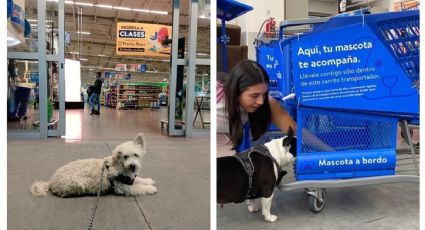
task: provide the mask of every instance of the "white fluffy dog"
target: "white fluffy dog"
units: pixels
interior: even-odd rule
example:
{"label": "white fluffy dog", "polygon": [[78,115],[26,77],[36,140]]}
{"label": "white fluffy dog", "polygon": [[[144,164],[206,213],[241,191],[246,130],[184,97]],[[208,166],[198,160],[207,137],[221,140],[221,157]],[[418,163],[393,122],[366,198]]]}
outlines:
{"label": "white fluffy dog", "polygon": [[135,137],[134,141],[128,141],[117,146],[113,151],[112,155],[101,159],[87,159],[71,162],[61,167],[54,173],[49,181],[36,181],[31,187],[31,193],[35,196],[45,196],[48,189],[54,194],[61,197],[66,197],[86,195],[97,195],[100,189],[100,194],[113,193],[117,195],[123,195],[128,196],[146,194],[155,194],[157,190],[152,179],[137,177],[139,171],[141,167],[141,161],[143,156],[146,152],[146,143],[142,132]]}

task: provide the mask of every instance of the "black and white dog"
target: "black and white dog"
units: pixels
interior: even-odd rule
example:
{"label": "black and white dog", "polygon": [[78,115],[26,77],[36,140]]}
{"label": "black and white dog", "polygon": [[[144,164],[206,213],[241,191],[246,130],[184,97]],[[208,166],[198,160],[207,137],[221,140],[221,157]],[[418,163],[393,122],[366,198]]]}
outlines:
{"label": "black and white dog", "polygon": [[267,222],[276,222],[277,216],[271,214],[270,210],[274,189],[280,182],[281,178],[287,173],[282,168],[293,163],[296,156],[296,137],[294,137],[291,127],[287,133],[286,137],[272,140],[247,152],[232,156],[217,158],[217,201],[219,204],[230,203],[239,203],[247,200],[249,212],[255,212],[260,210],[254,199],[261,198],[262,214]]}

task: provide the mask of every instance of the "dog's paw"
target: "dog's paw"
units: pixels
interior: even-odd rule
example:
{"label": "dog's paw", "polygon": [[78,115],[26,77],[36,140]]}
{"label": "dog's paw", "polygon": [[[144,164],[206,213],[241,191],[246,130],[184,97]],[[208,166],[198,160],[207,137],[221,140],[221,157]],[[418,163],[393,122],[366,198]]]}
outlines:
{"label": "dog's paw", "polygon": [[252,206],[248,206],[248,211],[251,212],[258,212],[259,211],[259,207],[255,205],[250,205]]}
{"label": "dog's paw", "polygon": [[136,177],[136,181],[135,182],[136,184],[149,185],[155,185],[155,181],[154,180],[150,178],[146,178]]}
{"label": "dog's paw", "polygon": [[146,194],[154,194],[158,192],[157,188],[155,186],[151,185],[147,185],[144,187],[145,193]]}
{"label": "dog's paw", "polygon": [[259,206],[254,202],[256,201],[247,200],[248,207],[248,211],[253,213],[254,212],[258,212],[259,210]]}
{"label": "dog's paw", "polygon": [[155,181],[153,179],[149,178],[145,178],[145,183],[148,185],[155,185]]}
{"label": "dog's paw", "polygon": [[266,215],[268,216],[264,216],[266,222],[268,222],[273,223],[277,221],[278,217],[275,215]]}

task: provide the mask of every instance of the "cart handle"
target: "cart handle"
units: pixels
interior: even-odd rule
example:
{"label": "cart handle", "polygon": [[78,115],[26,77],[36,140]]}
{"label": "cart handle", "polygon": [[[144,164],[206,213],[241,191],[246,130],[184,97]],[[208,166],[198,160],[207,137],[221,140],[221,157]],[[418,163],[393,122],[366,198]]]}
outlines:
{"label": "cart handle", "polygon": [[309,24],[316,24],[323,23],[329,20],[332,17],[322,17],[318,18],[309,18],[303,19],[287,20],[280,22],[279,27],[282,28],[294,26],[304,25]]}
{"label": "cart handle", "polygon": [[283,29],[287,27],[297,26],[311,24],[318,24],[323,23],[329,20],[332,17],[323,17],[319,18],[308,18],[304,19],[286,20],[279,23],[279,37],[281,40],[283,33]]}
{"label": "cart handle", "polygon": [[295,93],[290,93],[292,94],[289,94],[281,99],[283,100],[284,101],[285,101],[289,99],[294,99],[296,95]]}

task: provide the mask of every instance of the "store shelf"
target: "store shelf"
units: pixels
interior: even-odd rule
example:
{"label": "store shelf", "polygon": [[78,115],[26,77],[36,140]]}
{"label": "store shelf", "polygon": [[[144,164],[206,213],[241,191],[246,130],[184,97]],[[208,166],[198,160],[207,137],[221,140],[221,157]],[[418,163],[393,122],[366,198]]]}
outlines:
{"label": "store shelf", "polygon": [[159,95],[162,91],[162,84],[152,83],[146,83],[142,82],[140,83],[126,83],[122,84],[117,87],[111,87],[110,92],[110,103],[108,103],[108,106],[119,109],[128,109],[159,108]]}

